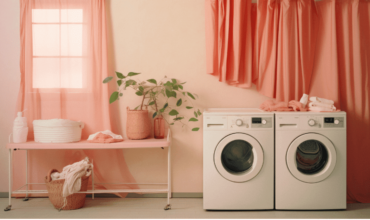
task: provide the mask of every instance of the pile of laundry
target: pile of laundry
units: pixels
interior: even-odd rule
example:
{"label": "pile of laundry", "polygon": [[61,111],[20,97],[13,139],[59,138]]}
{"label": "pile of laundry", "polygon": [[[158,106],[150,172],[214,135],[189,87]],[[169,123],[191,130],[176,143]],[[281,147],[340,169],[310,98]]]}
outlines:
{"label": "pile of laundry", "polygon": [[[334,105],[334,101],[322,98],[316,97],[311,97],[308,99],[308,94],[303,94],[303,95],[299,102],[295,100],[292,100],[288,102],[281,102],[274,100],[267,100],[260,105],[260,109],[271,112],[272,111],[299,111],[306,112],[304,111],[325,112],[329,112],[338,111]],[[308,100],[311,101],[308,104]]]}
{"label": "pile of laundry", "polygon": [[84,158],[86,159],[80,161],[64,167],[62,172],[55,172],[50,175],[50,176],[52,180],[56,180],[65,179],[63,187],[63,190],[62,195],[64,199],[64,204],[62,208],[61,209],[67,205],[67,202],[66,197],[80,191],[81,187],[81,181],[82,183],[81,177],[86,176],[90,176],[92,172],[93,168],[93,164],[90,161],[88,157]]}

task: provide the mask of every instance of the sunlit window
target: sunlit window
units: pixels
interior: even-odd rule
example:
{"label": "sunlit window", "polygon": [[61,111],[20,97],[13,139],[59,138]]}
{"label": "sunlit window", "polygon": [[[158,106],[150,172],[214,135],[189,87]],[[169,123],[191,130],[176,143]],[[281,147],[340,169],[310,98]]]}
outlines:
{"label": "sunlit window", "polygon": [[33,88],[83,88],[83,61],[84,57],[83,50],[83,9],[32,9],[32,16],[33,64]]}

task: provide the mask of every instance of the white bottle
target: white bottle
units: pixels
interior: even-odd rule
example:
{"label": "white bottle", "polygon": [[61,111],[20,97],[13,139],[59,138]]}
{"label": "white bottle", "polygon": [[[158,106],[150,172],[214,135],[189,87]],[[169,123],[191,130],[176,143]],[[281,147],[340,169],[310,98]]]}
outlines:
{"label": "white bottle", "polygon": [[17,115],[16,119],[14,120],[13,129],[13,142],[16,143],[22,143],[27,141],[28,129],[27,125],[27,121],[26,117],[22,117],[22,112],[18,112]]}

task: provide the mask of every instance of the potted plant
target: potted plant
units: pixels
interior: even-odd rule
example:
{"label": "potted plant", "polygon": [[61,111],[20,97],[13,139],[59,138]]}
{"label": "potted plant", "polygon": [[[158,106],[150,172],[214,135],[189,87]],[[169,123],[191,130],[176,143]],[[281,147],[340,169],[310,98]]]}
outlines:
{"label": "potted plant", "polygon": [[[184,90],[183,86],[185,82],[180,83],[177,79],[169,79],[165,76],[162,80],[158,81],[154,79],[149,79],[145,81],[133,80],[132,77],[141,74],[134,72],[129,72],[126,76],[119,72],[116,72],[118,89],[111,94],[109,103],[112,103],[117,100],[123,95],[123,91],[130,87],[136,91],[135,94],[142,97],[141,104],[129,113],[133,115],[135,111],[140,112],[145,112],[140,114],[143,117],[148,114],[147,107],[151,108],[153,112],[152,116],[154,119],[154,138],[164,138],[164,125],[165,121],[169,125],[174,125],[175,123],[179,123],[186,127],[186,123],[184,123],[185,117],[180,114],[180,107],[186,105],[185,109],[193,111],[195,117],[192,117],[187,121],[192,122],[196,122],[201,114],[199,109],[194,110],[193,100],[196,100],[197,95]],[[144,128],[147,123],[145,119],[141,119],[140,121],[142,129]],[[127,126],[127,134],[130,139],[131,133],[133,128]],[[110,76],[104,79],[103,83],[108,83],[114,78]],[[193,127],[191,131],[198,131],[200,127]],[[132,122],[128,117],[127,125]]]}

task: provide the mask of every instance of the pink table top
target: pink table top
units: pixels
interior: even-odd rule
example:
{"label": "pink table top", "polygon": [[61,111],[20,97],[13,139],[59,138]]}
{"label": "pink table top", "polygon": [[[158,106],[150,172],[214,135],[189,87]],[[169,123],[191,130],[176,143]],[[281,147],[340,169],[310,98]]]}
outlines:
{"label": "pink table top", "polygon": [[85,140],[85,141],[76,142],[72,143],[40,143],[32,141],[23,143],[8,143],[5,148],[12,149],[17,149],[21,150],[22,149],[26,150],[47,149],[118,149],[141,148],[148,148],[169,147],[171,143],[166,140],[168,139],[159,139],[149,138],[151,139],[135,140],[124,140],[123,142],[111,143],[90,143]]}

